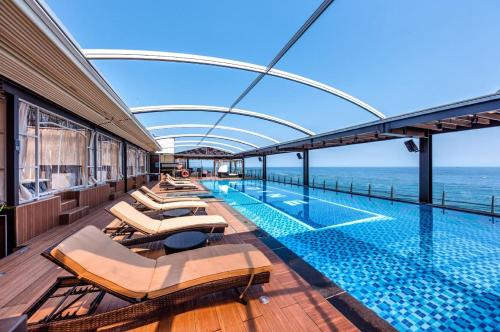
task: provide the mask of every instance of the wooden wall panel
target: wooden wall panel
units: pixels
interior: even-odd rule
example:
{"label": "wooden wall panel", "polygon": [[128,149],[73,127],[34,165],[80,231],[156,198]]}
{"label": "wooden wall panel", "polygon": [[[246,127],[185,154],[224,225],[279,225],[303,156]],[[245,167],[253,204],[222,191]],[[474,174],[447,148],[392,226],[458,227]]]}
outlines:
{"label": "wooden wall panel", "polygon": [[144,175],[140,175],[136,177],[136,188],[139,188],[145,184],[146,184],[146,177],[148,176]]}
{"label": "wooden wall panel", "polygon": [[114,181],[108,182],[109,185],[114,188],[116,193],[120,192],[124,193],[125,191],[125,180],[117,180],[119,181]]}
{"label": "wooden wall panel", "polygon": [[137,188],[136,183],[136,177],[130,177],[128,178],[127,179],[127,189],[130,190]]}
{"label": "wooden wall panel", "polygon": [[107,184],[101,184],[95,187],[91,187],[80,190],[76,192],[76,197],[79,206],[86,206],[93,207],[98,206],[105,202],[109,201],[110,191],[110,185],[106,183]]}
{"label": "wooden wall panel", "polygon": [[18,246],[41,234],[46,231],[59,225],[59,217],[61,205],[61,196],[54,196],[49,198],[20,205],[15,208],[16,236],[16,245]]}

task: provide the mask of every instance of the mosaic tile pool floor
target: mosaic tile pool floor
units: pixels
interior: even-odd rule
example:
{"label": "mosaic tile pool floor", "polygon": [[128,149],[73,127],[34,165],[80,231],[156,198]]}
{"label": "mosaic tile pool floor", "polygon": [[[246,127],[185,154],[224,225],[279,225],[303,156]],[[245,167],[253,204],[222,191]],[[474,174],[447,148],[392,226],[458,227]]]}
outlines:
{"label": "mosaic tile pool floor", "polygon": [[500,331],[500,221],[489,217],[364,197],[255,180],[238,181],[204,181],[203,185],[212,191],[215,196],[222,199],[363,303],[400,331]]}

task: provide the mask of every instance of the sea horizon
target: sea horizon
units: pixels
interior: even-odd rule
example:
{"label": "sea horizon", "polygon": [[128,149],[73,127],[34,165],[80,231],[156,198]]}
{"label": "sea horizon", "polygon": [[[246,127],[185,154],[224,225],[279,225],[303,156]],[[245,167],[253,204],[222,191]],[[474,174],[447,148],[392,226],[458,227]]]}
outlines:
{"label": "sea horizon", "polygon": [[[343,191],[350,191],[367,194],[369,192],[374,195],[392,197],[410,201],[418,201],[418,166],[310,166],[310,183],[320,187],[337,188]],[[444,203],[451,206],[498,213],[500,209],[500,166],[434,166],[433,171],[433,199],[435,203]],[[267,166],[267,173],[268,179],[283,182],[302,183],[302,166]],[[246,167],[246,172],[261,172],[260,167]]]}

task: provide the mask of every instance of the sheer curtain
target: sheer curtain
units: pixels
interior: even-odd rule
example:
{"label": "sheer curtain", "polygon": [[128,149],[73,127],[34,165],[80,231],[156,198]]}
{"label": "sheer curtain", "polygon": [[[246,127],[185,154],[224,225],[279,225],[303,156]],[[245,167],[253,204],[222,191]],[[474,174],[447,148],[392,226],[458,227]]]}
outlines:
{"label": "sheer curtain", "polygon": [[33,128],[28,129],[28,125],[30,113],[30,105],[21,101],[19,104],[19,169],[20,172],[19,177],[19,199],[22,201],[30,200],[36,196],[35,179],[35,146],[35,139],[30,136],[35,134]]}
{"label": "sheer curtain", "polygon": [[132,147],[128,147],[127,152],[127,176],[131,177],[132,176],[136,176],[137,174],[137,151],[136,149]]}
{"label": "sheer curtain", "polygon": [[119,179],[123,179],[124,178],[123,167],[123,149],[123,144],[121,141],[119,144],[118,167]]}
{"label": "sheer curtain", "polygon": [[94,151],[96,147],[95,144],[95,138],[96,134],[95,131],[89,131],[88,135],[86,136],[87,142],[86,146],[87,152],[86,154],[84,150],[82,155],[87,155],[88,163],[87,165],[86,159],[80,161],[80,165],[82,165],[82,172],[81,176],[82,180],[82,183],[94,184],[97,182],[99,182],[98,175],[94,174],[94,166],[95,162],[94,157]]}
{"label": "sheer curtain", "polygon": [[98,171],[97,178],[99,182],[112,181],[119,180],[121,175],[120,168],[121,163],[120,158],[121,154],[120,147],[121,147],[120,142],[114,139],[103,134],[98,134],[97,139],[97,143],[96,147],[97,151],[97,167]]}
{"label": "sheer curtain", "polygon": [[120,156],[120,145],[117,141],[113,141],[111,145],[110,146],[110,166],[111,164],[109,175],[109,179],[114,180],[118,180],[121,172],[119,170],[120,164],[119,160]]}
{"label": "sheer curtain", "polygon": [[93,148],[91,144],[92,131],[76,123],[21,100],[19,108],[19,137],[20,145],[19,158],[20,180],[19,193],[21,202],[35,199],[41,195],[88,184],[88,173],[92,166]]}

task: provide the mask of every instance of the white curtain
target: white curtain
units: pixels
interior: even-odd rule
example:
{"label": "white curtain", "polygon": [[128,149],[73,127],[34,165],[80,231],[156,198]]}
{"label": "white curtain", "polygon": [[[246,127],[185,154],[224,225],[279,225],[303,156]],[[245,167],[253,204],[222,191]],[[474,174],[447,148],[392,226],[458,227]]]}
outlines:
{"label": "white curtain", "polygon": [[[19,109],[19,134],[20,146],[19,157],[20,179],[19,193],[21,201],[27,201],[36,198],[38,193],[46,193],[56,190],[65,189],[85,184],[87,183],[87,162],[90,131],[84,128],[66,121],[41,109],[37,111],[37,107],[21,101]],[[36,138],[36,124],[39,124],[38,138]],[[38,166],[38,184],[36,174]]]}
{"label": "white curtain", "polygon": [[19,141],[20,145],[19,154],[19,168],[20,172],[19,177],[20,182],[19,185],[19,197],[21,201],[31,200],[35,195],[35,187],[30,186],[35,183],[35,168],[33,167],[35,164],[35,139],[27,135],[35,135],[34,128],[28,128],[29,105],[23,102],[19,102]]}
{"label": "white curtain", "polygon": [[119,148],[118,161],[118,169],[119,179],[123,179],[124,175],[123,174],[123,161],[122,157],[123,151],[123,144],[121,141],[119,144],[118,150]]}
{"label": "white curtain", "polygon": [[137,152],[136,148],[128,147],[127,152],[127,176],[131,177],[132,176],[136,176],[137,174]]}
{"label": "white curtain", "polygon": [[40,157],[40,181],[48,184],[46,190],[56,190],[68,188],[84,184],[86,179],[85,173],[86,163],[86,145],[87,137],[84,129],[55,128],[53,127],[40,127],[39,131],[40,147],[39,155]]}
{"label": "white curtain", "polygon": [[121,164],[120,157],[121,156],[120,149],[120,142],[105,136],[99,133],[97,151],[98,178],[99,182],[104,182],[110,180],[116,180],[120,179],[121,173],[119,169]]}

